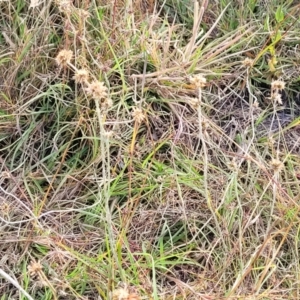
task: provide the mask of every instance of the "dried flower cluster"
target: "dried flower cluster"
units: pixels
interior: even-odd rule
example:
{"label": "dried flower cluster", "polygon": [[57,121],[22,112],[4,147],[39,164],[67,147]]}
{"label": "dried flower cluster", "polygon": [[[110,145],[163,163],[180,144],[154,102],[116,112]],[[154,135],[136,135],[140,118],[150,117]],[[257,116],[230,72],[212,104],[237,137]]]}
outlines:
{"label": "dried flower cluster", "polygon": [[249,68],[253,66],[254,62],[254,60],[247,57],[247,59],[246,57],[242,63],[245,67]]}
{"label": "dried flower cluster", "polygon": [[65,67],[69,65],[75,69],[75,74],[73,78],[76,83],[83,85],[83,88],[87,95],[92,97],[95,101],[100,101],[101,105],[101,109],[106,110],[112,107],[113,103],[111,99],[108,96],[108,90],[104,83],[100,81],[96,80],[89,82],[89,77],[90,79],[89,72],[85,69],[76,69],[71,63],[72,58],[74,53],[70,50],[63,49],[57,54],[56,61],[59,66]]}
{"label": "dried flower cluster", "polygon": [[272,162],[271,160],[270,164],[272,168],[275,173],[279,173],[282,169],[284,166],[284,165],[280,160],[276,159],[272,159]]}
{"label": "dried flower cluster", "polygon": [[281,105],[282,103],[282,98],[280,92],[281,91],[285,88],[285,82],[281,80],[273,80],[271,84],[271,94],[270,99],[271,99],[273,103]]}
{"label": "dried flower cluster", "polygon": [[77,9],[77,11],[78,17],[85,21],[86,19],[90,17],[90,15],[89,11],[82,9],[78,8],[80,9]]}
{"label": "dried flower cluster", "polygon": [[27,266],[29,267],[27,267],[29,275],[33,277],[39,274],[42,270],[42,266],[39,262],[33,261]]}
{"label": "dried flower cluster", "polygon": [[206,82],[207,82],[205,77],[201,74],[196,74],[198,75],[195,75],[190,78],[190,82],[198,89],[201,89],[205,87],[206,86]]}
{"label": "dried flower cluster", "polygon": [[75,71],[75,74],[73,78],[74,79],[76,83],[84,84],[88,84],[89,76],[89,74],[87,70],[83,69],[80,69]]}
{"label": "dried flower cluster", "polygon": [[273,82],[272,80],[271,86],[272,90],[280,90],[280,91],[284,89],[285,87],[285,83],[283,81],[279,80],[274,80]]}
{"label": "dried flower cluster", "polygon": [[87,86],[83,89],[86,91],[87,95],[91,96],[95,101],[99,101],[101,105],[101,109],[103,110],[107,110],[111,108],[113,106],[113,102],[112,101],[108,96],[108,90],[106,86],[105,86],[103,82],[96,80],[95,80],[90,83],[87,80],[83,83]]}
{"label": "dried flower cluster", "polygon": [[73,1],[71,0],[55,0],[56,4],[61,12],[66,13],[71,13],[73,8]]}
{"label": "dried flower cluster", "polygon": [[189,99],[189,105],[195,109],[197,109],[201,104],[201,98],[202,90],[206,85],[207,81],[205,77],[201,74],[198,74],[191,77],[190,78],[190,82],[194,87],[199,94],[198,97],[199,98]]}
{"label": "dried flower cluster", "polygon": [[197,109],[201,103],[201,101],[197,98],[190,98],[188,101],[188,102],[192,108]]}
{"label": "dried flower cluster", "polygon": [[140,300],[140,298],[137,294],[133,293],[131,293],[125,288],[119,288],[115,290],[114,290],[112,294],[112,299],[115,300]]}
{"label": "dried flower cluster", "polygon": [[139,124],[144,121],[146,117],[145,116],[145,115],[141,109],[136,107],[134,108],[133,109],[132,113],[131,113],[135,122]]}
{"label": "dried flower cluster", "polygon": [[40,0],[31,0],[29,8],[34,8],[40,5],[42,1]]}
{"label": "dried flower cluster", "polygon": [[68,50],[64,49],[60,51],[56,57],[56,61],[59,66],[64,66],[64,67],[71,63],[72,57],[73,57],[73,53],[72,50]]}
{"label": "dried flower cluster", "polygon": [[108,94],[107,93],[107,88],[108,87],[104,86],[104,83],[99,81],[92,81],[91,83],[87,83],[87,87],[85,89],[86,93],[90,96],[96,100],[100,100],[101,101],[106,98],[107,98]]}

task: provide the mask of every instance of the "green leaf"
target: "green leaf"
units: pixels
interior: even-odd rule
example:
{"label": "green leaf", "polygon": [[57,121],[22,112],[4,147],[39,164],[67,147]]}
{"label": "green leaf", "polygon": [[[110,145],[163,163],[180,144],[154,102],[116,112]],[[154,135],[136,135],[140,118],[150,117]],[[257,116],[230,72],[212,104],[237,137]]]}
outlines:
{"label": "green leaf", "polygon": [[278,23],[282,22],[284,19],[284,13],[282,7],[283,6],[278,6],[278,7],[275,14],[275,18],[277,22]]}
{"label": "green leaf", "polygon": [[264,30],[268,30],[269,28],[269,16],[268,14],[265,18],[264,26]]}

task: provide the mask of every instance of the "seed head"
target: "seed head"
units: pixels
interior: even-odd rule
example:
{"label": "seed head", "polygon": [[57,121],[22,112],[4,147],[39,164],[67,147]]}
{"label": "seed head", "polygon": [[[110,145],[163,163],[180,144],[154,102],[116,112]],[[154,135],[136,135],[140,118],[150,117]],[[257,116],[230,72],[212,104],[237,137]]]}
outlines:
{"label": "seed head", "polygon": [[41,1],[39,0],[31,0],[29,8],[34,8],[40,5]]}
{"label": "seed head", "polygon": [[234,159],[228,163],[229,168],[236,172],[239,170],[239,169],[236,159]]}
{"label": "seed head", "polygon": [[91,96],[96,100],[101,100],[106,99],[108,95],[107,91],[107,87],[105,86],[103,82],[98,81],[94,81],[90,83],[89,82],[85,89],[86,93]]}
{"label": "seed head", "polygon": [[130,293],[127,289],[123,288],[119,288],[115,290],[114,290],[112,294],[112,299],[115,300],[140,300],[141,298],[135,293]]}
{"label": "seed head", "polygon": [[189,103],[192,108],[196,109],[200,106],[201,102],[202,101],[198,101],[200,100],[196,98],[191,98],[190,100],[189,98]]}
{"label": "seed head", "polygon": [[285,82],[281,80],[274,80],[273,82],[272,80],[271,86],[272,90],[283,90],[285,87]]}
{"label": "seed head", "polygon": [[275,93],[271,96],[273,96],[273,101],[278,104],[281,105],[283,104],[282,99],[281,93],[280,95],[277,91],[276,93]]}
{"label": "seed head", "polygon": [[71,12],[73,7],[72,4],[72,0],[56,0],[56,4],[57,4],[60,11],[65,13],[69,13]]}
{"label": "seed head", "polygon": [[248,68],[248,67],[252,67],[254,63],[254,60],[251,59],[247,57],[247,59],[246,57],[242,63],[244,66]]}
{"label": "seed head", "polygon": [[140,108],[134,107],[132,113],[131,113],[133,117],[133,118],[135,121],[136,122],[139,124],[144,121],[146,117],[145,116],[143,112]]}
{"label": "seed head", "polygon": [[74,77],[73,77],[76,83],[82,83],[80,84],[87,83],[88,83],[89,75],[88,71],[84,69],[80,69],[76,71]]}
{"label": "seed head", "polygon": [[113,105],[113,102],[111,98],[106,98],[102,100],[101,103],[101,108],[102,110],[106,110],[110,109]]}
{"label": "seed head", "polygon": [[65,66],[71,62],[73,55],[73,54],[72,50],[70,50],[62,49],[58,54],[55,60],[59,66]]}
{"label": "seed head", "polygon": [[39,262],[33,261],[28,266],[27,268],[30,275],[33,276],[38,275],[38,273],[42,271],[42,266]]}
{"label": "seed head", "polygon": [[81,9],[76,10],[78,11],[78,16],[83,20],[85,20],[90,17],[90,14],[87,10]]}
{"label": "seed head", "polygon": [[133,293],[129,294],[129,295],[127,299],[128,300],[141,300],[141,298],[137,295],[138,294]]}
{"label": "seed head", "polygon": [[194,87],[201,89],[205,87],[206,86],[206,82],[207,82],[205,77],[201,74],[196,74],[198,75],[195,75],[190,78],[190,82],[196,86]]}
{"label": "seed head", "polygon": [[272,161],[270,163],[271,166],[275,173],[276,172],[280,172],[284,166],[284,165],[280,160],[276,159],[272,159]]}
{"label": "seed head", "polygon": [[119,288],[115,290],[114,290],[112,294],[112,299],[115,300],[124,300],[128,298],[129,294],[128,290],[124,288]]}

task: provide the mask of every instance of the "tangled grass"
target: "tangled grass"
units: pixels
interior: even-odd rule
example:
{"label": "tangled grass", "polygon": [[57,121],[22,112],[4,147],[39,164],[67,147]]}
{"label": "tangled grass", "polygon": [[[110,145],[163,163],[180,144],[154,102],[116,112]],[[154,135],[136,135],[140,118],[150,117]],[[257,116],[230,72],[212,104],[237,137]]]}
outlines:
{"label": "tangled grass", "polygon": [[139,1],[70,0],[40,1],[0,1],[0,182],[0,299],[100,299],[128,300],[149,299],[300,299],[299,239],[300,161],[299,21],[300,5],[295,1],[193,1],[189,0]]}

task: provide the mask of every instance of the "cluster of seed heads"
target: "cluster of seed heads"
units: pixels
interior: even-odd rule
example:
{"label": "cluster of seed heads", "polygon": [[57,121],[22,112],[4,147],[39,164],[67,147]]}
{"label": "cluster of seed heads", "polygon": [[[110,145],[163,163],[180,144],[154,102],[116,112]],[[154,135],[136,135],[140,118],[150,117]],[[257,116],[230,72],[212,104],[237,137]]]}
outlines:
{"label": "cluster of seed heads", "polygon": [[201,105],[201,92],[203,88],[207,85],[207,81],[204,75],[200,74],[196,74],[196,75],[191,76],[189,80],[190,82],[195,88],[198,92],[199,94],[198,98],[191,98],[189,102],[190,106],[196,109]]}
{"label": "cluster of seed heads", "polygon": [[281,91],[285,88],[285,82],[280,80],[273,80],[271,84],[271,94],[270,99],[276,104],[282,105],[282,98],[280,92]]}
{"label": "cluster of seed heads", "polygon": [[73,51],[64,49],[57,54],[56,60],[57,64],[62,67],[67,67],[67,66],[71,67],[75,70],[75,74],[73,78],[75,82],[82,85],[83,89],[86,93],[86,94],[92,98],[96,101],[100,101],[102,110],[107,110],[111,108],[113,104],[112,100],[108,97],[108,90],[104,83],[98,80],[90,80],[90,76],[89,72],[85,69],[78,69],[71,63],[73,56]]}

